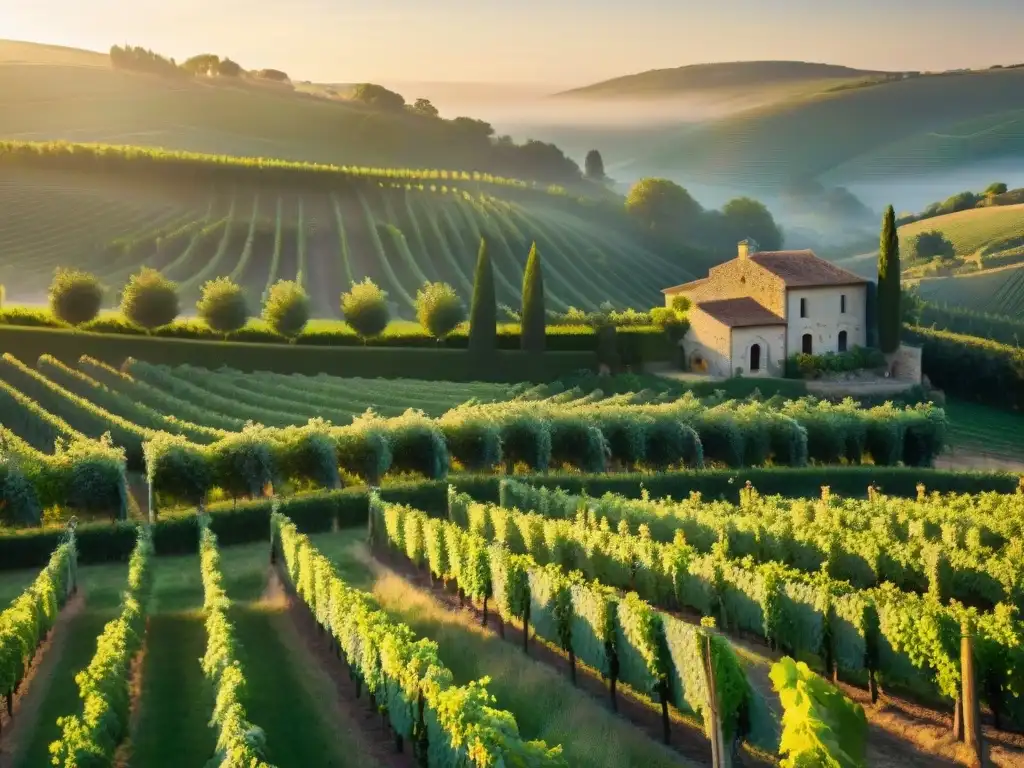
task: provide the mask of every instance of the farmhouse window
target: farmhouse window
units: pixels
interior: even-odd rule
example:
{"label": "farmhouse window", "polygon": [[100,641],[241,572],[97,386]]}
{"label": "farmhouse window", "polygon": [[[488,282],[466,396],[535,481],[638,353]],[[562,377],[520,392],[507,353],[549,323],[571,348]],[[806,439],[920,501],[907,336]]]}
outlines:
{"label": "farmhouse window", "polygon": [[807,318],[808,314],[807,313],[807,298],[800,298],[800,318]]}
{"label": "farmhouse window", "polygon": [[840,313],[846,313],[846,295],[842,294],[840,297]]}

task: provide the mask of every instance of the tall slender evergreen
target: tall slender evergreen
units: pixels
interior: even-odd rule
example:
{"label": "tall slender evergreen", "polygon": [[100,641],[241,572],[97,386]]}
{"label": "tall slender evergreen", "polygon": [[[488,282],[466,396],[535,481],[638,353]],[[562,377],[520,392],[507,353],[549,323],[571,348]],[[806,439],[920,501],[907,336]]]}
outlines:
{"label": "tall slender evergreen", "polygon": [[473,295],[470,314],[469,351],[484,354],[497,350],[497,305],[493,269],[489,256],[486,238],[481,238],[475,274]]}
{"label": "tall slender evergreen", "polygon": [[894,208],[889,206],[884,215],[880,241],[880,249],[878,266],[877,311],[877,320],[879,347],[882,352],[891,353],[898,349],[900,341],[901,315],[900,255]]}
{"label": "tall slender evergreen", "polygon": [[535,241],[530,251],[524,275],[522,295],[521,330],[521,346],[524,351],[543,352],[545,345],[546,322],[543,281],[539,254]]}

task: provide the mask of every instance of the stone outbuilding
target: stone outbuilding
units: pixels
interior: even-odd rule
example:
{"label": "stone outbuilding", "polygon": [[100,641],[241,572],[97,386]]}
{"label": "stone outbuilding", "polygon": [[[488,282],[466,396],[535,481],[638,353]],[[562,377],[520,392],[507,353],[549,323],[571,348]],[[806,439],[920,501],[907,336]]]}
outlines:
{"label": "stone outbuilding", "polygon": [[817,256],[810,250],[762,252],[751,239],[739,243],[737,257],[710,269],[708,277],[663,290],[667,307],[679,295],[690,299],[690,328],[681,342],[688,370],[725,377],[737,374],[748,376],[782,376],[786,358],[797,353],[822,354],[866,346],[868,321],[867,306],[868,281]]}

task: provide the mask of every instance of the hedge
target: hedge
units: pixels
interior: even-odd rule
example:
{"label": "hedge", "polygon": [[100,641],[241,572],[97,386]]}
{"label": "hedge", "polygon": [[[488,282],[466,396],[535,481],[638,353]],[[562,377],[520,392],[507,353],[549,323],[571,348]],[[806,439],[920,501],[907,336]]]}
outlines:
{"label": "hedge", "polygon": [[429,380],[513,382],[546,382],[576,370],[596,368],[596,352],[549,351],[542,355],[528,355],[521,352],[501,351],[484,367],[467,351],[450,349],[372,348],[355,347],[335,348],[259,343],[217,342],[93,333],[61,329],[0,326],[0,348],[21,360],[35,360],[46,353],[72,367],[84,354],[116,367],[129,357],[166,365],[190,364],[211,369],[227,366],[243,372],[264,371],[313,375],[320,373],[352,377],[411,378]]}
{"label": "hedge", "polygon": [[955,397],[994,406],[1017,410],[1024,408],[1024,349],[976,337],[914,326],[904,326],[903,341],[922,347],[922,370],[934,386]]}
{"label": "hedge", "polygon": [[[922,482],[930,492],[951,493],[1014,492],[1021,482],[1019,476],[1003,472],[961,472],[900,467],[845,466],[841,467],[761,468],[738,470],[709,470],[646,474],[591,475],[555,473],[543,475],[520,475],[515,478],[538,487],[560,488],[569,493],[599,497],[609,492],[636,500],[647,494],[654,498],[686,498],[692,492],[699,492],[704,499],[737,502],[748,480],[761,494],[789,497],[819,497],[823,485],[842,497],[865,498],[870,485],[889,496],[915,498]],[[368,519],[368,488],[361,486],[337,490],[300,494],[282,500],[282,508],[305,533],[365,525]],[[448,480],[388,483],[379,490],[383,500],[408,505],[441,517],[447,513],[448,483],[479,501],[500,503],[500,475],[455,475]],[[211,528],[225,546],[265,540],[269,524],[271,499],[210,503]],[[41,567],[60,542],[65,530],[63,526],[50,528],[0,529],[0,570]],[[125,561],[136,540],[136,524],[127,521],[117,523],[87,522],[77,525],[76,537],[80,563]],[[194,514],[174,514],[153,523],[153,539],[157,554],[194,554],[199,539]]]}
{"label": "hedge", "polygon": [[[153,330],[151,335],[160,338],[204,341],[212,343],[228,342],[320,347],[365,348],[415,348],[427,350],[468,350],[468,328],[462,326],[439,342],[424,329],[411,323],[396,323],[381,335],[364,341],[349,327],[341,322],[311,323],[292,341],[269,328],[262,320],[253,319],[243,328],[225,335],[212,329],[202,319],[180,318],[170,324]],[[674,346],[664,330],[658,326],[627,326],[612,330],[615,340],[613,359],[602,360],[613,368],[628,367],[639,370],[646,363],[673,360]],[[602,350],[598,335],[594,328],[586,325],[547,325],[545,350],[552,352],[590,352],[608,358],[610,350]],[[48,309],[16,306],[0,309],[0,327],[25,327],[70,330],[69,326],[52,315]],[[148,337],[146,330],[133,324],[121,315],[111,313],[79,326],[79,332],[136,337]],[[520,327],[516,324],[499,325],[496,340],[498,350],[520,351]]]}

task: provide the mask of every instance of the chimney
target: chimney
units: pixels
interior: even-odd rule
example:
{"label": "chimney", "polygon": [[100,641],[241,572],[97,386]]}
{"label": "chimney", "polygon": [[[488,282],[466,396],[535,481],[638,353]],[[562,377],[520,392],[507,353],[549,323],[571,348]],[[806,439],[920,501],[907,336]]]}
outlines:
{"label": "chimney", "polygon": [[738,258],[741,260],[746,260],[750,255],[758,252],[758,244],[753,240],[748,238],[742,241],[738,245]]}

